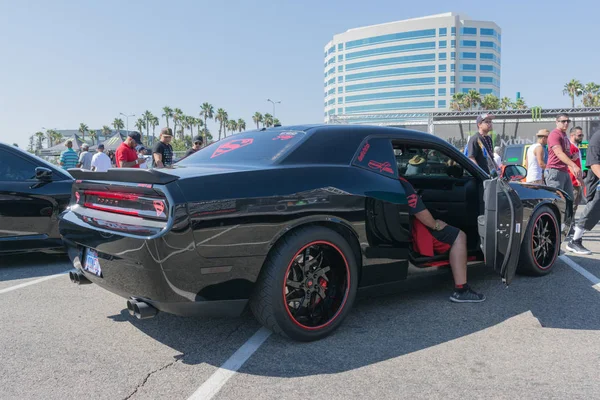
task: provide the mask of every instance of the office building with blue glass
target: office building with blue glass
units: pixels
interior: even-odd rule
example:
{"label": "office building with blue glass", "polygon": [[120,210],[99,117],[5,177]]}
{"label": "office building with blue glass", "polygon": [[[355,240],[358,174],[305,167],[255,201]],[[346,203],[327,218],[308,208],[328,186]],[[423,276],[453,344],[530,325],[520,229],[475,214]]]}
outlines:
{"label": "office building with blue glass", "polygon": [[448,13],[352,29],[337,35],[325,46],[324,83],[324,96],[325,122],[332,115],[449,111],[452,95],[456,92],[467,92],[472,89],[476,90],[483,96],[490,93],[500,97],[501,59],[501,29],[493,22],[472,20],[463,14]]}

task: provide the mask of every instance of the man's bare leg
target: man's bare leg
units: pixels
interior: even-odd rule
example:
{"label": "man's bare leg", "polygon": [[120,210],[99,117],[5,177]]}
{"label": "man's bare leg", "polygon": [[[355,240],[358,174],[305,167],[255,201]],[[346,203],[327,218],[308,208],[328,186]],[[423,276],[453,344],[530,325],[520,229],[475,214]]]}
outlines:
{"label": "man's bare leg", "polygon": [[467,239],[466,234],[461,230],[451,248],[449,258],[454,281],[456,285],[464,285],[467,281]]}

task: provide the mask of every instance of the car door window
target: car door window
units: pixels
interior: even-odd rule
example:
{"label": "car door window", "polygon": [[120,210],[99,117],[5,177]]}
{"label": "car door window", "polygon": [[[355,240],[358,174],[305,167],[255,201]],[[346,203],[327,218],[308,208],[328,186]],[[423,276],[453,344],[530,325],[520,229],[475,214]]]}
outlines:
{"label": "car door window", "polygon": [[460,178],[464,176],[472,176],[463,167],[452,158],[438,150],[415,146],[394,145],[394,150],[396,162],[399,171],[402,176],[413,177],[449,177]]}
{"label": "car door window", "polygon": [[391,178],[397,178],[397,172],[391,141],[386,138],[367,138],[361,145],[354,159],[353,164],[357,166]]}
{"label": "car door window", "polygon": [[8,151],[0,149],[0,167],[0,181],[23,181],[33,179],[35,176],[35,170],[36,166],[27,160]]}

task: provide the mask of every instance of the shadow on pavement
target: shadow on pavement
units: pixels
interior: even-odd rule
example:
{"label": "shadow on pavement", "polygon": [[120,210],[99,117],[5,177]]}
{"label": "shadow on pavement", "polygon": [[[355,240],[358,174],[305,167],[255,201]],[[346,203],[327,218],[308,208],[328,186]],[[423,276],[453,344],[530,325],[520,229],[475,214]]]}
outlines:
{"label": "shadow on pavement", "polygon": [[[292,377],[337,373],[355,369],[428,348],[478,332],[502,323],[511,318],[530,311],[540,324],[530,317],[524,328],[533,329],[550,328],[600,330],[600,313],[589,311],[596,309],[600,294],[587,285],[588,281],[560,261],[549,276],[539,278],[518,276],[507,289],[495,274],[484,267],[470,268],[469,273],[470,284],[477,290],[486,294],[488,300],[479,304],[456,304],[447,300],[453,288],[450,275],[418,282],[405,282],[396,294],[359,299],[355,303],[352,312],[336,332],[323,340],[310,343],[298,343],[273,334],[243,369],[244,373],[267,376]],[[249,312],[237,319],[238,327],[225,334],[217,328],[222,324],[231,325],[231,320],[182,318],[164,314],[150,320],[138,321],[128,315],[127,310],[111,318],[117,321],[128,321],[142,331],[156,340],[183,353],[182,363],[192,364],[211,362],[195,350],[205,340],[213,341],[215,333],[206,338],[197,332],[207,332],[206,326],[212,324],[225,342],[240,328],[249,337],[260,327]]]}
{"label": "shadow on pavement", "polygon": [[70,261],[66,255],[52,255],[40,253],[33,253],[31,254],[4,256],[0,256],[0,282],[22,279],[41,277],[47,276],[63,272],[71,268]]}

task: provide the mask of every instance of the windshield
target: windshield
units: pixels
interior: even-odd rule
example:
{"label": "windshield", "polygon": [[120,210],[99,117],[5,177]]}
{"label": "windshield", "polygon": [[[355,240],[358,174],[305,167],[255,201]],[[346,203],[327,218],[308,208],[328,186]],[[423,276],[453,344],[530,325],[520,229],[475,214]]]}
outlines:
{"label": "windshield", "polygon": [[212,144],[181,160],[175,165],[182,166],[190,166],[202,164],[242,164],[246,165],[250,164],[261,165],[272,164],[282,159],[288,152],[302,141],[306,137],[306,133],[302,131],[254,131],[243,134],[234,135]]}

